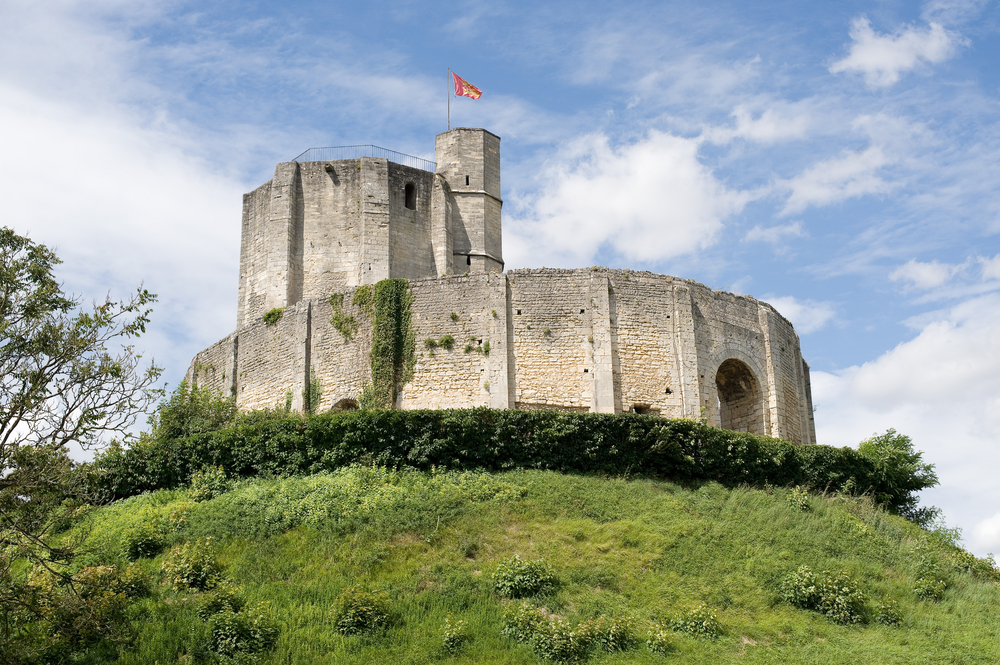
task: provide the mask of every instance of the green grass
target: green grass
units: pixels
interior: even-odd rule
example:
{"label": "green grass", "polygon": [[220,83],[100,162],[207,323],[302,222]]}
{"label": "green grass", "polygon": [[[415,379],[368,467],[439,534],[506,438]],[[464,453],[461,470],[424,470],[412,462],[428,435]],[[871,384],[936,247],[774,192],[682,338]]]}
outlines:
{"label": "green grass", "polygon": [[[276,648],[260,660],[265,663],[543,663],[529,646],[502,636],[504,601],[494,592],[491,576],[499,562],[516,554],[525,560],[543,559],[559,578],[555,592],[530,601],[573,624],[600,615],[634,617],[641,645],[625,653],[592,652],[590,663],[1000,663],[1000,625],[996,618],[1000,587],[955,569],[946,546],[913,525],[856,499],[810,496],[805,512],[786,500],[787,490],[727,489],[714,483],[688,489],[668,482],[567,476],[549,472],[427,473],[353,467],[333,473],[303,478],[244,481],[222,496],[195,504],[185,491],[163,491],[135,497],[95,511],[78,528],[90,530],[85,563],[123,563],[120,542],[126,529],[143,522],[160,523],[166,534],[167,548],[155,558],[139,562],[157,577],[171,546],[205,536],[214,537],[226,578],[239,586],[250,605],[263,601],[280,632]],[[195,615],[199,592],[172,590],[161,582],[152,596],[131,608],[138,637],[136,648],[120,655],[119,665],[197,662],[206,641],[205,622]],[[819,571],[848,571],[874,602],[895,600],[903,617],[901,627],[836,625],[815,612],[796,609],[780,599],[780,580],[803,564]],[[333,611],[342,590],[352,586],[388,594],[393,609],[389,628],[375,635],[343,636],[336,629]],[[653,623],[671,620],[705,603],[717,616],[724,634],[716,641],[673,633],[671,653],[652,654],[643,644]],[[449,655],[442,643],[446,618],[465,621],[471,639],[458,655]],[[949,585],[940,602],[920,601],[913,590],[917,578],[930,571]]]}

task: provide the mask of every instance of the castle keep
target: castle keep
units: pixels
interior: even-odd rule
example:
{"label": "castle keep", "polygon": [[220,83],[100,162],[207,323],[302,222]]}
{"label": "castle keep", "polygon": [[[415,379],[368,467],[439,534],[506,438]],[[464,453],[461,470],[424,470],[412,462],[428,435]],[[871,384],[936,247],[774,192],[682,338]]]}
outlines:
{"label": "castle keep", "polygon": [[[412,374],[395,400],[400,409],[478,407],[613,412],[633,411],[670,417],[705,418],[712,425],[784,438],[797,443],[815,443],[808,367],[791,324],[766,303],[666,275],[603,268],[503,270],[501,234],[500,138],[484,130],[459,128],[437,136],[435,165],[392,153],[343,159],[314,150],[276,167],[274,178],[244,197],[237,330],[195,357],[185,379],[234,395],[244,410],[286,404],[303,411],[311,389],[319,396],[317,411],[355,407],[364,387],[371,382],[372,320],[356,294],[387,278],[409,279],[414,350]],[[345,332],[344,318],[356,325]],[[279,318],[266,313],[283,308]]]}

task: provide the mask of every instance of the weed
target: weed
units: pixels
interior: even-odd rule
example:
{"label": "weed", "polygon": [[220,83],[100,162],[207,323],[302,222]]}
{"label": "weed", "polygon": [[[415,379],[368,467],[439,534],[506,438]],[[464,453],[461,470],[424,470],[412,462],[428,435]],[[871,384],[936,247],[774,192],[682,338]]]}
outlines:
{"label": "weed", "polygon": [[798,485],[791,489],[786,497],[786,501],[788,504],[801,511],[807,511],[810,509],[809,498],[809,494],[808,490]]}
{"label": "weed", "polygon": [[546,622],[547,618],[542,610],[526,601],[516,604],[512,604],[505,607],[503,615],[503,621],[502,634],[509,638],[522,643],[526,643],[530,641],[538,626]]}
{"label": "weed", "polygon": [[455,312],[451,312],[450,317],[450,319],[454,322],[458,322],[459,318],[458,314]]}
{"label": "weed", "polygon": [[453,621],[450,616],[446,618],[442,631],[442,638],[444,650],[452,655],[457,655],[471,639],[466,621],[458,620]]}
{"label": "weed", "polygon": [[915,582],[914,591],[918,598],[922,600],[935,602],[941,600],[947,585],[943,580],[936,580],[932,578],[920,578]]}
{"label": "weed", "polygon": [[172,549],[167,559],[163,560],[162,569],[168,580],[174,588],[179,589],[189,588],[201,590],[213,589],[222,579],[222,571],[216,559],[214,544],[211,538],[200,538],[195,541],[190,541]]}
{"label": "weed", "polygon": [[384,629],[389,623],[391,606],[388,596],[381,591],[367,592],[355,587],[348,587],[337,598],[333,615],[334,622],[339,632],[346,635],[362,634],[376,632]]}
{"label": "weed", "polygon": [[714,612],[704,604],[703,604],[669,622],[672,631],[686,633],[693,636],[714,639],[720,636],[722,632],[721,627]]}
{"label": "weed", "polygon": [[593,631],[596,642],[603,650],[609,653],[628,651],[635,647],[638,641],[636,634],[636,620],[630,616],[620,616],[611,618],[601,615],[593,623]]}
{"label": "weed", "polygon": [[518,554],[499,563],[493,575],[494,588],[498,594],[504,597],[514,599],[545,594],[554,588],[556,581],[555,575],[543,560],[531,561],[522,561]]}
{"label": "weed", "polygon": [[155,557],[165,545],[165,538],[158,520],[150,520],[141,522],[132,527],[126,529],[122,532],[121,549],[123,555],[127,560],[132,561],[144,557]]}
{"label": "weed", "polygon": [[781,593],[784,600],[799,608],[818,611],[837,623],[846,625],[863,622],[865,616],[865,596],[855,581],[844,572],[833,575],[825,572],[818,577],[806,566],[801,566],[798,570],[786,577],[781,584]]}
{"label": "weed", "polygon": [[228,607],[211,616],[208,623],[211,634],[211,650],[220,655],[241,660],[255,662],[258,655],[273,649],[277,641],[279,631],[266,612],[266,606],[258,605],[238,611]]}
{"label": "weed", "polygon": [[673,643],[671,631],[661,624],[653,627],[649,633],[646,642],[647,648],[655,653],[665,655],[675,650],[675,647]]}
{"label": "weed", "polygon": [[284,308],[273,308],[263,315],[262,319],[266,326],[271,327],[277,324],[282,319]]}
{"label": "weed", "polygon": [[875,613],[875,621],[881,624],[889,626],[898,626],[902,623],[902,618],[898,608],[898,604],[894,601],[887,601],[876,604]]}
{"label": "weed", "polygon": [[227,479],[225,471],[222,466],[206,465],[199,471],[194,473],[191,478],[189,490],[189,494],[194,501],[199,502],[209,500],[221,495],[229,490],[232,483]]}
{"label": "weed", "polygon": [[238,612],[242,610],[246,603],[239,588],[235,585],[223,583],[218,585],[199,599],[196,610],[197,616],[203,620],[207,620],[211,617],[225,610],[233,612]]}

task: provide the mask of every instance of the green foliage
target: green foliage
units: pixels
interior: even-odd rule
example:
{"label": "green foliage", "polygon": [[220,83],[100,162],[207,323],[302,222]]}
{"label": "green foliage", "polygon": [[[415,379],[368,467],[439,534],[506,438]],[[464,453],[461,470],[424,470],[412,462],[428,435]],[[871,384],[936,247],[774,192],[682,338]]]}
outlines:
{"label": "green foliage", "polygon": [[962,548],[956,547],[952,554],[953,565],[959,570],[970,574],[979,579],[988,580],[996,582],[1000,582],[1000,569],[998,569],[992,554],[984,558],[979,558]]}
{"label": "green foliage", "polygon": [[390,408],[394,406],[398,394],[412,377],[415,361],[414,349],[415,337],[411,322],[412,295],[406,279],[384,279],[375,284],[372,294],[372,317],[373,335],[370,359],[372,381],[364,390],[359,402],[363,408]]}
{"label": "green foliage", "polygon": [[209,500],[223,494],[231,488],[231,482],[227,479],[224,467],[215,465],[207,465],[199,471],[193,474],[190,483],[189,494],[193,500],[197,502]]}
{"label": "green foliage", "polygon": [[883,625],[892,626],[899,626],[902,622],[902,617],[899,611],[898,604],[894,601],[876,603],[875,612],[875,621]]}
{"label": "green foliage", "polygon": [[346,340],[353,340],[358,331],[358,323],[353,315],[346,314],[343,310],[344,294],[340,293],[335,293],[330,296],[328,301],[332,309],[331,320],[332,325],[337,329]]}
{"label": "green foliage", "polygon": [[265,313],[262,317],[262,319],[266,326],[271,327],[279,323],[282,318],[283,314],[285,308],[281,307],[282,308],[274,308]]}
{"label": "green foliage", "polygon": [[238,586],[222,582],[201,596],[197,604],[196,612],[199,618],[206,621],[211,617],[225,610],[240,612],[247,605]]}
{"label": "green foliage", "polygon": [[660,655],[666,655],[674,651],[676,648],[673,643],[672,631],[667,626],[657,624],[651,629],[646,640],[646,645],[649,650]]}
{"label": "green foliage", "polygon": [[215,549],[212,538],[201,538],[185,543],[172,549],[162,564],[162,570],[169,583],[176,589],[183,589],[188,588],[200,590],[209,590],[218,585],[222,578],[222,571],[216,559]]}
{"label": "green foliage", "polygon": [[627,651],[636,647],[639,642],[636,631],[636,622],[634,618],[628,615],[611,618],[601,615],[592,623],[592,631],[597,644],[604,651],[610,653]]}
{"label": "green foliage", "polygon": [[442,641],[444,650],[451,655],[458,655],[471,640],[471,634],[468,628],[467,622],[463,620],[453,620],[450,616],[446,618],[442,631]]}
{"label": "green foliage", "polygon": [[515,554],[511,557],[503,560],[498,564],[493,576],[494,589],[501,597],[515,599],[544,594],[552,591],[556,583],[556,577],[550,568],[543,560],[529,561],[522,561],[519,555]]}
{"label": "green foliage", "polygon": [[373,308],[373,289],[371,285],[362,285],[356,289],[352,299],[352,304],[356,306],[367,316],[371,319]]}
{"label": "green foliage", "polygon": [[205,464],[222,465],[230,478],[264,475],[285,476],[339,468],[360,462],[419,468],[481,469],[500,470],[515,468],[551,469],[566,473],[641,474],[684,482],[715,480],[728,485],[773,486],[800,485],[871,494],[889,489],[882,485],[872,463],[853,449],[822,446],[797,446],[778,439],[712,428],[697,420],[653,418],[634,414],[591,414],[489,409],[389,411],[372,410],[378,402],[371,386],[358,398],[363,410],[340,413],[325,413],[304,419],[263,414],[241,416],[230,428],[167,442],[147,438],[128,448],[97,457],[97,482],[115,499],[151,490],[180,486]]}
{"label": "green foliage", "polygon": [[447,334],[438,339],[429,338],[425,340],[424,344],[426,348],[432,350],[439,347],[449,351],[454,347],[455,340],[453,336],[449,334]]}
{"label": "green foliage", "polygon": [[503,614],[502,635],[521,643],[529,643],[537,628],[549,620],[544,612],[539,608],[526,601],[520,603],[506,605]]}
{"label": "green foliage", "polygon": [[780,591],[784,600],[799,608],[820,612],[836,623],[844,625],[863,622],[866,617],[866,596],[859,588],[857,582],[844,572],[833,574],[825,572],[818,576],[807,566],[801,566],[798,570],[786,577],[781,583]]}
{"label": "green foliage", "polygon": [[391,606],[388,596],[382,591],[368,592],[356,587],[348,587],[338,596],[333,613],[333,619],[338,631],[346,635],[360,634],[377,632],[386,628],[390,619]]}
{"label": "green foliage", "polygon": [[922,600],[935,602],[941,600],[947,587],[946,582],[942,580],[922,577],[916,581],[914,588],[914,592],[918,598]]}
{"label": "green foliage", "polygon": [[121,549],[123,555],[127,560],[132,561],[144,557],[154,557],[162,550],[166,542],[161,524],[156,520],[140,522],[122,532]]}
{"label": "green foliage", "polygon": [[885,505],[895,512],[918,522],[924,514],[917,506],[917,500],[915,493],[938,484],[938,479],[934,471],[934,465],[922,462],[922,453],[914,451],[911,439],[907,436],[897,433],[894,429],[890,429],[884,434],[874,436],[860,443],[857,451],[871,462],[875,469],[875,480],[878,487],[874,495],[877,502]]}
{"label": "green foliage", "polygon": [[228,606],[210,617],[208,624],[211,635],[211,650],[220,655],[231,658],[242,658],[242,662],[256,662],[258,656],[273,649],[279,636],[279,630],[268,614],[265,605],[260,604],[240,610]]}
{"label": "green foliage", "polygon": [[219,392],[182,381],[168,399],[162,400],[149,420],[154,438],[161,441],[168,441],[198,434],[216,431],[232,424],[238,413],[234,398],[224,396]]}
{"label": "green foliage", "polygon": [[530,638],[529,643],[536,654],[542,657],[557,663],[578,663],[586,661],[595,646],[596,640],[592,622],[580,622],[574,626],[562,618],[552,618],[547,621],[540,622],[536,625]]}
{"label": "green foliage", "polygon": [[303,402],[306,415],[314,415],[319,409],[323,392],[323,386],[316,373],[315,368],[311,368],[310,379],[304,388],[303,393]]}
{"label": "green foliage", "polygon": [[787,503],[792,506],[801,511],[808,511],[810,507],[809,500],[809,491],[797,485],[789,491],[786,497]]}
{"label": "green foliage", "polygon": [[457,322],[459,319],[459,315],[455,312],[451,312],[450,317],[450,318],[453,322]]}
{"label": "green foliage", "polygon": [[676,632],[682,632],[697,637],[705,637],[711,639],[716,639],[723,633],[715,613],[707,605],[703,604],[676,618],[670,622],[670,628]]}

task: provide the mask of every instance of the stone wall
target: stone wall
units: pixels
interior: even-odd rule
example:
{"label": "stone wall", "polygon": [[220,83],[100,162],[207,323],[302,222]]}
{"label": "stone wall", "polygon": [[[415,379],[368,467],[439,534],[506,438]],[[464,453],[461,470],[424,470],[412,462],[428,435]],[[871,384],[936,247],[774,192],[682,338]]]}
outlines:
{"label": "stone wall", "polygon": [[[402,409],[489,406],[497,408],[541,408],[612,413],[634,411],[673,417],[704,417],[712,425],[777,436],[799,443],[816,443],[808,373],[793,326],[771,307],[752,298],[713,290],[695,282],[650,273],[596,268],[579,270],[517,270],[502,274],[477,274],[412,281],[412,323],[417,341],[414,379],[403,388]],[[350,340],[333,326],[329,294],[288,307],[278,323],[270,327],[257,319],[195,357],[186,379],[236,396],[239,407],[246,409],[283,405],[290,394],[293,410],[303,409],[303,394],[310,379],[322,385],[321,410],[353,404],[370,378],[371,325],[366,314],[352,304],[355,287],[342,289],[344,315],[353,316],[358,328]],[[446,335],[455,339],[450,351],[439,344]]]}

